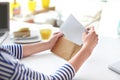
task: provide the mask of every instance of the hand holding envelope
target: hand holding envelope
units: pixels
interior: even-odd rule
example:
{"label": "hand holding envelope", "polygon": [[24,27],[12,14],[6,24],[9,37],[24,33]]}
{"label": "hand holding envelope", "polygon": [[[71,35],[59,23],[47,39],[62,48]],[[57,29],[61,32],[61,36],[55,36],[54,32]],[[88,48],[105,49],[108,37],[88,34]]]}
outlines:
{"label": "hand holding envelope", "polygon": [[72,15],[70,15],[65,22],[61,25],[60,30],[62,33],[63,31],[64,36],[59,39],[51,51],[57,55],[61,57],[66,60],[72,59],[70,58],[72,57],[76,54],[79,49],[80,51],[80,49],[82,45],[82,35],[84,31],[85,33],[85,29],[82,25],[82,24],[79,23],[76,18]]}

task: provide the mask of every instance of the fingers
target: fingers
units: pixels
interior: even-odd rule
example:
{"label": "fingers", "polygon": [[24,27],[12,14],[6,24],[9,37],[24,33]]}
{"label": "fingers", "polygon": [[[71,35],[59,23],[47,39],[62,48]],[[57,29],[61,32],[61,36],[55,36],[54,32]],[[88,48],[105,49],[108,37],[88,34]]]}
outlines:
{"label": "fingers", "polygon": [[89,33],[88,35],[91,35],[91,39],[93,36],[93,39],[98,40],[98,33],[97,35],[95,31],[92,27],[92,29]]}
{"label": "fingers", "polygon": [[61,32],[55,32],[53,35],[59,34]]}
{"label": "fingers", "polygon": [[56,32],[52,35],[57,35],[64,34],[62,32]]}
{"label": "fingers", "polygon": [[55,37],[62,37],[64,34],[61,32],[56,32],[52,35]]}
{"label": "fingers", "polygon": [[91,32],[95,32],[93,25],[92,27],[89,27],[85,29],[87,30],[83,33],[83,37],[85,35],[91,34]]}
{"label": "fingers", "polygon": [[87,32],[95,31],[94,26],[90,26],[92,27],[87,27],[86,29],[86,33]]}
{"label": "fingers", "polygon": [[[94,26],[93,26],[86,28],[86,32],[83,33],[83,34],[84,39],[86,36],[86,40],[88,38],[94,41],[94,40],[97,41],[98,41],[98,36],[95,31]],[[84,38],[84,36],[85,36],[85,37]]]}
{"label": "fingers", "polygon": [[98,34],[96,34],[96,33],[93,29],[90,34],[92,36],[90,37],[94,39],[93,40],[97,45],[98,41]]}

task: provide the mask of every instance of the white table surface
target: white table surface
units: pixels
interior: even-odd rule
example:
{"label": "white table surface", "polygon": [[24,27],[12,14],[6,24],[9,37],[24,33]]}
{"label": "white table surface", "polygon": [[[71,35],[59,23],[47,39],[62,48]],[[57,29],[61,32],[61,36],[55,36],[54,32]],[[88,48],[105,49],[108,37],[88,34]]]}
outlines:
{"label": "white table surface", "polygon": [[[79,70],[75,76],[73,80],[120,80],[120,75],[119,75],[112,71],[108,69],[108,65],[116,61],[120,60],[120,39],[116,38],[109,38],[105,37],[101,37],[99,38],[99,42],[98,44],[92,53],[92,54]],[[22,63],[31,68],[38,71],[38,72],[42,72],[46,74],[51,74],[53,72],[63,64],[67,62],[66,61],[58,57],[49,51],[45,51],[40,53],[39,53],[23,59],[21,61]],[[4,42],[7,43],[10,41],[8,36],[8,39]]]}

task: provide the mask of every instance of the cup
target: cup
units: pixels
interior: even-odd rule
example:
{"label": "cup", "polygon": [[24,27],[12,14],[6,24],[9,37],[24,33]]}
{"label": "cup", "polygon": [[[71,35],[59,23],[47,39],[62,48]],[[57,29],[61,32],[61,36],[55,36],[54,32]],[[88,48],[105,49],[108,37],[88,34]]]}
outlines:
{"label": "cup", "polygon": [[48,8],[50,4],[50,0],[42,0],[42,7],[44,8]]}
{"label": "cup", "polygon": [[28,7],[29,11],[34,12],[36,8],[36,1],[29,1],[28,3]]}
{"label": "cup", "polygon": [[48,40],[50,38],[52,31],[52,29],[48,28],[42,28],[41,30],[40,28],[40,33],[42,40]]}
{"label": "cup", "polygon": [[20,15],[21,13],[21,7],[20,3],[16,2],[10,4],[11,8],[10,10],[12,11],[12,16]]}

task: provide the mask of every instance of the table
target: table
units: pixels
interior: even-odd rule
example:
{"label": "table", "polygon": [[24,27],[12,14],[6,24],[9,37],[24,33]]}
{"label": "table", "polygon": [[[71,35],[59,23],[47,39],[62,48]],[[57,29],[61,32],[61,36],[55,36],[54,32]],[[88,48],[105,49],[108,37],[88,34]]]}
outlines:
{"label": "table", "polygon": [[[75,76],[73,80],[120,80],[120,75],[119,75],[108,69],[108,65],[112,63],[113,62],[118,61],[120,58],[120,40],[119,38],[115,38],[105,37],[100,36],[99,39],[98,45],[97,45],[92,53],[92,54],[83,65],[79,70]],[[63,64],[67,62],[64,60],[52,53],[48,50],[49,51],[45,51],[31,56],[23,59],[22,58],[21,63],[22,63],[31,68],[39,72],[42,72],[46,74],[51,74],[53,72]],[[9,41],[9,36],[8,38],[5,42],[5,43]],[[35,26],[34,27],[35,29]]]}

